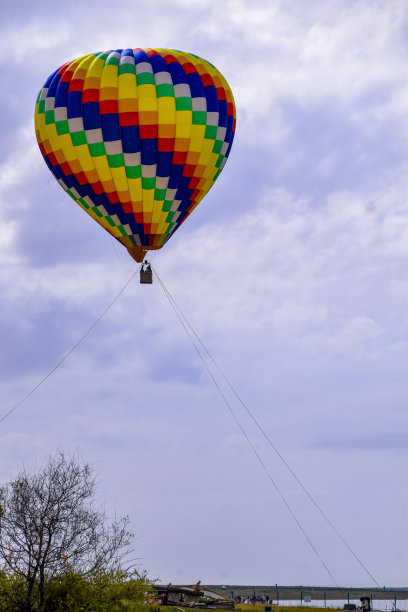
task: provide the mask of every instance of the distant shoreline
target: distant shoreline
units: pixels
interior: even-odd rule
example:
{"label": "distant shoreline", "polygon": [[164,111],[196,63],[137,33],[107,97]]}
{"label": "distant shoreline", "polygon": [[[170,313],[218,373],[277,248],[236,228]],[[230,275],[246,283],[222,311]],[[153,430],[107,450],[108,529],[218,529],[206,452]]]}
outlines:
{"label": "distant shoreline", "polygon": [[344,600],[349,596],[350,599],[358,599],[364,595],[372,595],[374,599],[392,599],[395,597],[398,599],[408,599],[408,587],[382,589],[367,587],[349,587],[345,586],[340,589],[336,587],[307,586],[301,585],[290,586],[274,585],[234,585],[230,584],[218,585],[205,584],[205,586],[217,593],[229,596],[233,591],[234,597],[238,596],[249,597],[255,593],[258,596],[267,595],[271,599],[276,600],[278,595],[280,600],[300,600],[308,595],[314,600],[323,600],[325,596],[331,600]]}

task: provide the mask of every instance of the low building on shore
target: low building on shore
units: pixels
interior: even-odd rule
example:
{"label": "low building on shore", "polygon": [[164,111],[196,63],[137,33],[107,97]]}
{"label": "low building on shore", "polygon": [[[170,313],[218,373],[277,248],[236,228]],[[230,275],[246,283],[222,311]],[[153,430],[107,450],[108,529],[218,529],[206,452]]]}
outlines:
{"label": "low building on shore", "polygon": [[171,584],[165,585],[155,585],[155,599],[157,604],[161,605],[207,609],[222,609],[231,610],[236,606],[233,600],[208,589],[199,582],[195,585],[175,585]]}

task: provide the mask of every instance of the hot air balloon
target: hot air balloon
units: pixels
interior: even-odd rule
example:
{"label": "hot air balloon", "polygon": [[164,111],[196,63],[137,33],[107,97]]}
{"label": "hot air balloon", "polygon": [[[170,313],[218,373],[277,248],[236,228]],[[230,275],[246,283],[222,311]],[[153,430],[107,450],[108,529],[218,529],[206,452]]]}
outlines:
{"label": "hot air balloon", "polygon": [[212,64],[192,54],[168,49],[120,49],[86,55],[65,64],[51,74],[38,95],[35,111],[36,136],[42,155],[58,182],[77,204],[125,247],[137,262],[142,262],[147,252],[161,248],[195,208],[212,186],[223,168],[230,152],[235,130],[235,107],[232,93],[224,77]]}

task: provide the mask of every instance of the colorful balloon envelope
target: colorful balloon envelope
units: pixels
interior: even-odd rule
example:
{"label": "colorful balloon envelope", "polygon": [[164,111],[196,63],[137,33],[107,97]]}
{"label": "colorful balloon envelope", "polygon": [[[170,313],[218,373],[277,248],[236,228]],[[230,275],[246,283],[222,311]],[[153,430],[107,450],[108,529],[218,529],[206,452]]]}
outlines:
{"label": "colorful balloon envelope", "polygon": [[90,54],[65,64],[52,73],[38,95],[35,112],[36,135],[43,156],[49,168],[65,191],[94,219],[127,248],[136,261],[142,261],[147,251],[161,248],[195,208],[212,186],[223,168],[230,152],[235,130],[235,107],[232,93],[222,74],[210,63],[192,54],[166,49],[125,49]]}

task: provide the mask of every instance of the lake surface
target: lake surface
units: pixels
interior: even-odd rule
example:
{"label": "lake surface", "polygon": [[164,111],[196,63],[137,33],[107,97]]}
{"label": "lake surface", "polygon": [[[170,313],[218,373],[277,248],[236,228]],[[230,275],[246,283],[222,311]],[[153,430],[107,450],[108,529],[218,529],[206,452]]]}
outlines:
{"label": "lake surface", "polygon": [[[303,602],[303,608],[312,607],[322,607],[342,609],[346,603],[355,604],[358,608],[360,605],[360,600],[356,600],[350,599],[349,602],[346,600],[336,600],[326,599],[326,604],[324,600],[313,600],[309,603]],[[377,599],[373,598],[372,603],[373,610],[378,610],[391,612],[395,609],[394,598],[386,599]],[[396,609],[404,612],[408,612],[408,599],[396,599]],[[286,606],[300,606],[300,600],[283,600],[279,599],[279,605]],[[276,605],[276,599],[274,599],[272,603]]]}

